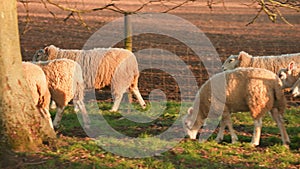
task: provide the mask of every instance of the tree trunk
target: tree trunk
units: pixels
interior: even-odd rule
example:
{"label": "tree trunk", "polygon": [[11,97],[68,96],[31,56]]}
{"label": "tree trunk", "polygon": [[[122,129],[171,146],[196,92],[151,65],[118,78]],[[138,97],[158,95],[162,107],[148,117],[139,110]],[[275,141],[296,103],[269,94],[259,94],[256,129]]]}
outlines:
{"label": "tree trunk", "polygon": [[40,114],[33,103],[33,100],[23,75],[21,62],[22,62],[20,51],[20,46],[18,28],[16,2],[15,0],[4,0],[0,2],[0,79],[0,168],[4,167],[10,162],[9,155],[16,151],[33,151],[39,148],[47,139],[51,138],[51,139],[55,138],[55,132],[50,126],[48,121]]}

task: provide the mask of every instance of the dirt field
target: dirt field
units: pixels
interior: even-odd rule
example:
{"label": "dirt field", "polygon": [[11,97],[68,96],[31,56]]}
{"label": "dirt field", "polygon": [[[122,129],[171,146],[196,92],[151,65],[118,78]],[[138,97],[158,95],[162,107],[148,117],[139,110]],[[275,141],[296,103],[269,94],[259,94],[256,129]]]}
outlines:
{"label": "dirt field", "polygon": [[[283,13],[287,20],[294,25],[293,27],[284,23],[279,19],[277,23],[273,23],[265,16],[260,16],[253,25],[245,26],[256,15],[256,9],[246,6],[241,3],[246,1],[231,0],[233,1],[226,1],[225,7],[221,5],[217,5],[211,10],[207,7],[205,3],[196,3],[185,6],[175,10],[169,13],[187,20],[203,31],[210,40],[218,53],[223,62],[228,55],[237,54],[242,50],[254,55],[274,55],[300,52],[300,13],[286,11]],[[63,19],[67,17],[69,13],[61,11],[49,5],[49,9],[56,14],[54,18],[42,4],[31,2],[29,6],[30,21],[26,27],[26,14],[25,9],[22,4],[18,4],[19,18],[19,27],[21,35],[21,44],[23,60],[30,60],[36,50],[51,44],[55,45],[61,48],[81,49],[91,35],[107,23],[112,21],[117,18],[123,16],[121,14],[109,11],[100,11],[82,15],[83,19],[92,28],[89,30],[84,27],[78,22],[71,18],[64,22]],[[133,52],[137,52],[142,49],[153,48],[159,48],[170,51],[178,56],[188,65],[197,81],[199,87],[208,77],[207,72],[198,57],[185,45],[178,41],[171,38],[153,34],[144,34],[133,37]],[[141,72],[139,87],[143,97],[147,99],[150,92],[154,89],[159,89],[165,92],[168,99],[175,100],[181,100],[180,89],[175,79],[169,74],[161,70],[155,69],[148,69]],[[66,4],[70,6],[82,6],[86,9],[102,6],[104,4],[97,4],[93,1],[88,0],[86,1],[72,1],[72,5]],[[141,1],[136,1],[130,0],[122,4],[122,1],[114,1],[124,9],[129,10],[135,9],[139,6]],[[146,8],[141,12],[156,12],[166,10],[163,6],[153,5]],[[96,97],[101,100],[110,100],[110,97],[103,91]],[[123,42],[114,45],[118,47],[123,47]],[[190,93],[191,97],[195,93]]]}

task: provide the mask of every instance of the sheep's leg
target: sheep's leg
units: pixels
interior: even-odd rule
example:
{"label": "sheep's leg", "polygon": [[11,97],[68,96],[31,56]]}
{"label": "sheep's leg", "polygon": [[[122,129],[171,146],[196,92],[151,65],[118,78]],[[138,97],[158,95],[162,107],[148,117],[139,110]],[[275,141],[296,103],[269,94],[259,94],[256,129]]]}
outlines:
{"label": "sheep's leg", "polygon": [[271,114],[274,121],[276,122],[281,134],[282,142],[283,140],[283,145],[287,145],[291,142],[290,141],[289,137],[286,131],[286,129],[284,125],[284,121],[281,113],[279,113],[277,108],[273,108],[271,111]]}
{"label": "sheep's leg", "polygon": [[44,117],[48,119],[49,123],[51,128],[53,129],[53,126],[50,114],[48,110],[46,109],[41,108],[40,110],[44,116]]}
{"label": "sheep's leg", "polygon": [[224,113],[222,119],[220,123],[220,128],[217,136],[216,139],[217,142],[221,142],[223,140],[225,127],[227,126],[229,130],[231,137],[231,141],[232,143],[236,143],[238,140],[238,139],[237,135],[236,135],[232,125],[231,117],[229,113],[226,116],[226,113]]}
{"label": "sheep's leg", "polygon": [[114,103],[112,109],[109,111],[113,112],[116,112],[118,109],[122,99],[123,95],[124,94],[115,94],[114,97]]}
{"label": "sheep's leg", "polygon": [[132,102],[132,94],[129,90],[127,93],[128,101],[131,105]]}
{"label": "sheep's leg", "polygon": [[186,131],[188,135],[191,139],[196,139],[196,137],[198,133],[198,130],[200,129],[191,129],[193,130],[188,130]]}
{"label": "sheep's leg", "polygon": [[50,108],[52,109],[56,109],[57,107],[55,101],[54,102],[51,98]]}
{"label": "sheep's leg", "polygon": [[223,140],[224,136],[224,132],[225,128],[226,127],[224,118],[223,117],[220,123],[220,126],[219,131],[215,140],[219,143]]}
{"label": "sheep's leg", "polygon": [[252,139],[251,144],[255,146],[259,145],[261,133],[262,123],[262,118],[257,118],[259,119],[255,119],[254,122],[254,130]]}
{"label": "sheep's leg", "polygon": [[232,122],[230,117],[226,122],[228,122],[225,124],[227,124],[231,137],[231,141],[232,143],[236,143],[238,140],[237,134],[236,136],[234,129],[233,128]]}
{"label": "sheep's leg", "polygon": [[81,111],[84,125],[85,128],[88,129],[90,128],[90,120],[88,115],[84,104],[83,101],[75,100],[73,100],[75,104],[75,106],[74,110],[77,114],[79,111],[80,110]]}
{"label": "sheep's leg", "polygon": [[62,108],[58,106],[57,109],[55,117],[53,121],[53,124],[54,128],[58,128],[60,122],[62,118],[64,107],[62,107]]}
{"label": "sheep's leg", "polygon": [[137,87],[133,88],[132,90],[134,94],[137,98],[139,102],[139,103],[144,110],[146,108],[146,104],[141,95]]}

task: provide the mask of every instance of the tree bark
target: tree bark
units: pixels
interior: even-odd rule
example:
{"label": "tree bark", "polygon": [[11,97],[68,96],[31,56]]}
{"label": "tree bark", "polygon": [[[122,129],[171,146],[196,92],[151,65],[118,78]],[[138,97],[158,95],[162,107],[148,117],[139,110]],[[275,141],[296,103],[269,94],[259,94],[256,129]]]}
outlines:
{"label": "tree bark", "polygon": [[0,79],[0,168],[5,167],[10,161],[10,155],[17,151],[33,151],[38,149],[43,143],[43,142],[56,137],[54,130],[50,127],[49,123],[38,111],[35,106],[26,82],[23,75],[22,68],[22,61],[20,51],[20,46],[17,15],[16,2],[15,0],[4,0],[0,2]]}

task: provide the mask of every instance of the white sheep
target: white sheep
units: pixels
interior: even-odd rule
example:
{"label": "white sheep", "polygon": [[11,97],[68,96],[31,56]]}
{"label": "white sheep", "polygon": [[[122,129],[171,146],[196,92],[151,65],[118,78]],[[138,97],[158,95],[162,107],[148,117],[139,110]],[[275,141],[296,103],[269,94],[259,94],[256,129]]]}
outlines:
{"label": "white sheep", "polygon": [[49,111],[49,107],[50,99],[51,96],[48,88],[48,84],[46,78],[46,77],[42,69],[38,66],[29,62],[22,62],[22,66],[25,78],[29,88],[31,92],[31,95],[33,99],[34,103],[42,115],[49,120],[50,125],[53,129],[53,127]]}
{"label": "white sheep", "polygon": [[283,88],[291,88],[293,98],[299,95],[300,95],[299,86],[300,88],[300,68],[299,68],[296,66],[294,61],[293,61],[289,63],[287,67],[279,70],[278,73],[279,78],[281,79],[283,84]]}
{"label": "white sheep", "polygon": [[275,56],[259,56],[253,57],[247,53],[243,51],[242,51],[237,55],[232,55],[226,59],[222,66],[223,71],[234,69],[238,67],[248,67],[263,68],[271,71],[275,73],[277,73],[282,67],[286,67],[291,61],[300,62],[300,53],[290,54],[281,55]]}
{"label": "white sheep", "polygon": [[33,57],[33,61],[46,60],[52,60],[58,58],[66,58],[71,59],[78,62],[82,66],[83,72],[83,76],[85,83],[85,87],[89,89],[93,88],[100,89],[106,86],[111,86],[112,94],[114,100],[114,104],[111,111],[117,111],[118,109],[124,93],[128,90],[134,93],[143,109],[146,105],[139,91],[138,87],[138,83],[139,73],[138,66],[136,58],[134,54],[128,50],[117,48],[97,48],[89,50],[74,50],[60,49],[52,45],[49,46],[37,51]]}
{"label": "white sheep", "polygon": [[295,97],[299,96],[300,94],[300,79],[298,79],[294,84],[292,88],[292,96]]}
{"label": "white sheep", "polygon": [[82,70],[79,64],[72,60],[68,59],[55,59],[55,60],[35,62],[35,64],[39,65],[45,73],[48,82],[49,92],[50,90],[52,100],[56,103],[57,107],[57,111],[53,123],[54,127],[57,128],[62,118],[62,114],[65,107],[73,99],[74,108],[75,112],[81,111],[82,113],[84,125],[87,128],[89,128],[89,120],[85,106],[83,101],[84,99],[84,82],[82,76]]}
{"label": "white sheep", "polygon": [[[290,141],[284,125],[283,116],[286,105],[286,101],[283,93],[281,90],[281,81],[274,73],[265,69],[253,68],[238,68],[238,69],[222,72],[215,75],[203,84],[197,94],[193,105],[183,119],[185,129],[190,138],[195,139],[199,129],[202,126],[210,111],[215,112],[223,110],[222,119],[219,132],[216,139],[217,141],[221,141],[223,138],[223,132],[226,125],[228,126],[232,137],[232,142],[236,141],[237,137],[234,132],[230,119],[230,113],[239,112],[245,112],[249,111],[254,121],[254,131],[251,143],[254,145],[259,145],[260,136],[262,124],[262,118],[266,112],[271,111],[272,116],[279,128],[284,146],[290,142]],[[224,103],[224,110],[219,107]],[[211,90],[212,83],[215,87]],[[226,79],[225,86],[220,85],[225,82]],[[222,96],[225,96],[222,102]]]}

